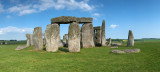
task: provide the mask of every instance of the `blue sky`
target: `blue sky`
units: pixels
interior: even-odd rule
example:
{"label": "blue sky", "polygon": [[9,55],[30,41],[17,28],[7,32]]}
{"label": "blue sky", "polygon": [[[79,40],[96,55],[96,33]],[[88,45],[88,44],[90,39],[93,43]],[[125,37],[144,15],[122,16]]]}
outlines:
{"label": "blue sky", "polygon": [[[89,17],[93,17],[93,26],[101,26],[103,18],[106,22],[106,38],[110,38],[110,37],[114,39],[118,38],[121,39],[127,39],[128,37],[128,30],[132,30],[136,39],[143,38],[160,38],[160,0],[0,0],[0,40],[9,40],[11,39],[24,40],[26,39],[25,34],[28,33],[33,33],[33,28],[38,26],[42,27],[44,33],[46,28],[47,24],[50,24],[50,19],[55,17],[64,16]],[[64,34],[68,33],[68,30],[69,24],[61,24],[60,28],[60,32],[61,38],[62,38]]]}

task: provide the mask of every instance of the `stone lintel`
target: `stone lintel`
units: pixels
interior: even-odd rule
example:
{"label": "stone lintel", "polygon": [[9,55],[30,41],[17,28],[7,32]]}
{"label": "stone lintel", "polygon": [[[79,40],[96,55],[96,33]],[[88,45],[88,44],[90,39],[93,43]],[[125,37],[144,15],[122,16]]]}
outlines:
{"label": "stone lintel", "polygon": [[94,27],[94,30],[101,30],[103,28],[100,26],[96,26],[98,27]]}
{"label": "stone lintel", "polygon": [[79,18],[70,16],[63,16],[59,17],[56,17],[51,19],[51,24],[57,23],[60,24],[66,24],[74,22],[81,23],[92,23],[93,19],[94,18],[89,18],[83,17]]}

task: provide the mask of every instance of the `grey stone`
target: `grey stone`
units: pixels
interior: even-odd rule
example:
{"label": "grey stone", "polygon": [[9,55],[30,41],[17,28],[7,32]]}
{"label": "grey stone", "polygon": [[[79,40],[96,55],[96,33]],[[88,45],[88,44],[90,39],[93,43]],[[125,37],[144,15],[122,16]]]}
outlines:
{"label": "grey stone", "polygon": [[122,45],[122,43],[112,43],[112,46],[118,46]]}
{"label": "grey stone", "polygon": [[68,44],[69,52],[80,52],[80,27],[78,23],[74,22],[72,23],[71,23],[69,27],[68,40]]}
{"label": "grey stone", "polygon": [[30,46],[33,46],[34,45],[33,40],[33,36],[34,35],[30,34]]}
{"label": "grey stone", "polygon": [[27,47],[31,46],[30,45],[30,34],[26,34],[27,41],[26,46]]}
{"label": "grey stone", "polygon": [[85,23],[84,25],[83,23],[82,30],[82,47],[85,48],[90,48],[95,47],[94,41],[94,37],[93,24],[91,23]]}
{"label": "grey stone", "polygon": [[74,22],[81,23],[92,23],[93,19],[94,18],[86,18],[84,17],[80,18],[69,16],[62,16],[60,17],[52,18],[51,21],[52,24],[56,23],[61,24],[66,24]]}
{"label": "grey stone", "polygon": [[129,30],[128,39],[127,47],[128,46],[134,46],[134,38],[133,34],[131,30]]}
{"label": "grey stone", "polygon": [[118,46],[111,46],[113,47],[109,47],[112,48],[118,48]]}
{"label": "grey stone", "polygon": [[102,37],[101,34],[102,31],[100,26],[98,27],[94,27],[94,31],[95,35],[94,40],[96,46],[101,46],[102,43],[101,42],[102,39],[100,38]]}
{"label": "grey stone", "polygon": [[111,46],[112,42],[111,44],[111,38],[108,39],[108,44],[106,45]]}
{"label": "grey stone", "polygon": [[68,41],[68,34],[65,34],[63,37],[63,42],[65,46],[67,45]]}
{"label": "grey stone", "polygon": [[102,35],[101,33],[102,39],[101,37],[102,41],[101,39],[102,43],[101,41],[102,45],[101,43],[102,46],[106,46],[106,42],[105,31],[105,20],[103,20],[102,25]]}
{"label": "grey stone", "polygon": [[14,50],[21,50],[26,48],[26,46],[16,46],[18,47]]}
{"label": "grey stone", "polygon": [[119,50],[112,50],[111,53],[123,54],[126,52]]}
{"label": "grey stone", "polygon": [[47,27],[45,31],[45,34],[46,38],[45,36],[46,40],[46,51],[51,52],[56,52],[58,50],[59,44],[59,31],[60,29],[58,24],[51,24],[47,25]]}
{"label": "grey stone", "polygon": [[123,51],[130,53],[139,53],[140,51],[140,49],[126,49]]}
{"label": "grey stone", "polygon": [[33,40],[34,46],[36,50],[42,50],[43,48],[43,41],[42,32],[42,28],[41,27],[38,27],[34,28],[33,36]]}

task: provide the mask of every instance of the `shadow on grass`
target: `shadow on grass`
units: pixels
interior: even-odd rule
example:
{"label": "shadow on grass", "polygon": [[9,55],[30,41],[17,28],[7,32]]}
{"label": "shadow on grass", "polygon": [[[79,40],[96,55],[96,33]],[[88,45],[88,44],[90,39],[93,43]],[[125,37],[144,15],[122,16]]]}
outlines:
{"label": "shadow on grass", "polygon": [[70,51],[66,48],[59,48],[59,50],[64,52],[68,52]]}

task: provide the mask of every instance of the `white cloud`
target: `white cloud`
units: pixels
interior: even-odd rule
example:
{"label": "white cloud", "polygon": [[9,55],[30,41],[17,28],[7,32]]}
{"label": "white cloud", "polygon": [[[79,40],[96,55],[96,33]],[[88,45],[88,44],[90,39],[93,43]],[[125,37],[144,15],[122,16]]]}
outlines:
{"label": "white cloud", "polygon": [[0,2],[0,12],[3,12],[4,10],[2,4]]}
{"label": "white cloud", "polygon": [[98,13],[94,13],[93,16],[99,17],[101,15]]}
{"label": "white cloud", "polygon": [[22,15],[34,13],[47,10],[49,9],[53,9],[51,8],[58,10],[65,9],[70,10],[79,9],[83,11],[91,11],[95,8],[93,7],[95,6],[91,5],[88,4],[89,0],[87,0],[79,1],[79,2],[75,0],[55,0],[57,1],[53,0],[42,0],[38,1],[36,4],[32,4],[24,5],[20,4],[16,6],[13,6],[7,9],[8,12],[11,13],[18,13],[19,16],[23,16]]}
{"label": "white cloud", "polygon": [[119,25],[112,24],[111,26],[110,24],[110,28],[114,29],[115,28],[119,26]]}
{"label": "white cloud", "polygon": [[31,6],[33,5],[28,5],[24,6],[20,4],[21,5],[11,7],[7,10],[11,13],[17,13],[18,11],[19,15],[20,16],[27,14],[35,13],[36,11],[36,9],[32,9]]}
{"label": "white cloud", "polygon": [[33,32],[33,28],[19,28],[11,26],[7,26],[9,27],[0,28],[0,34],[13,33],[29,33]]}

